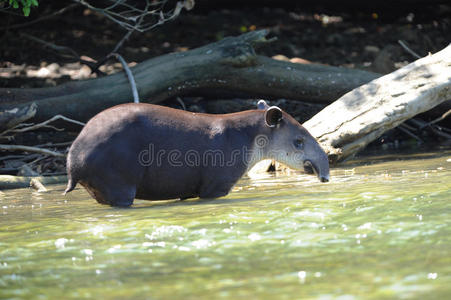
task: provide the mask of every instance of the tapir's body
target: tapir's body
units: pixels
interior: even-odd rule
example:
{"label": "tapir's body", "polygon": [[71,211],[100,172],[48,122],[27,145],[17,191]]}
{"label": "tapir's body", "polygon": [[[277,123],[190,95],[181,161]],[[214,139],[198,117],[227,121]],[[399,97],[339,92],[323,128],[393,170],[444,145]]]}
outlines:
{"label": "tapir's body", "polygon": [[[285,154],[285,150],[275,155],[268,154],[278,140],[282,126],[293,126],[312,141],[318,158],[309,159],[309,163],[317,160],[321,161],[321,168],[313,163],[314,171],[323,173],[321,177],[325,182],[329,175],[327,157],[324,152],[306,130],[287,114],[280,111],[280,119],[290,124],[268,125],[266,116],[269,109],[252,110],[229,114],[217,115],[193,113],[151,104],[123,104],[108,109],[98,114],[88,122],[70,148],[67,160],[69,182],[66,192],[72,190],[79,181],[98,202],[118,206],[130,206],[135,198],[150,200],[183,199],[195,197],[212,198],[226,195],[243,174],[259,160]],[[299,168],[303,167],[304,158],[299,164]]]}

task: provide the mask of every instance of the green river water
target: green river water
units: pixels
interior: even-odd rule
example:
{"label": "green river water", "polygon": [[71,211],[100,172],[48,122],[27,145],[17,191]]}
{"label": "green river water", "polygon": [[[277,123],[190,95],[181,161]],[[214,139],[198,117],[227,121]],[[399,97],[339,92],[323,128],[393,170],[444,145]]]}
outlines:
{"label": "green river water", "polygon": [[242,179],[227,197],[211,201],[160,202],[136,201],[132,209],[120,209],[98,204],[81,187],[62,197],[63,185],[49,186],[50,192],[38,193],[28,189],[0,191],[0,299],[333,299],[451,299],[451,151],[396,158],[367,158],[361,163],[348,164],[332,170],[329,184],[320,183],[315,177],[298,173],[273,175]]}

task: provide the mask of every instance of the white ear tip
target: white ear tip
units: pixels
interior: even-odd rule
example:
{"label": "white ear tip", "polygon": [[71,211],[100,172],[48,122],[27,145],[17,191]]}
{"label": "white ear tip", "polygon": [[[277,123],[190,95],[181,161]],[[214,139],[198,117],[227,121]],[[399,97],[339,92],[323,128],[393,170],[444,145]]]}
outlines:
{"label": "white ear tip", "polygon": [[265,100],[262,99],[258,101],[257,105],[257,109],[264,110],[262,109],[267,109],[269,107]]}

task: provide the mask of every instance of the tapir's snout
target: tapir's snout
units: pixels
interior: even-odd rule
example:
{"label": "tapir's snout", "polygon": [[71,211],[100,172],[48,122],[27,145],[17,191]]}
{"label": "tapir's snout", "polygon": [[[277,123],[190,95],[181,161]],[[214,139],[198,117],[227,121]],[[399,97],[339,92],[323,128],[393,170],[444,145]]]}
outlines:
{"label": "tapir's snout", "polygon": [[324,155],[321,155],[318,159],[314,161],[310,160],[305,160],[303,166],[304,164],[304,169],[306,173],[313,174],[317,175],[317,176],[321,182],[328,182],[329,180],[329,163],[327,157],[327,156],[324,152]]}

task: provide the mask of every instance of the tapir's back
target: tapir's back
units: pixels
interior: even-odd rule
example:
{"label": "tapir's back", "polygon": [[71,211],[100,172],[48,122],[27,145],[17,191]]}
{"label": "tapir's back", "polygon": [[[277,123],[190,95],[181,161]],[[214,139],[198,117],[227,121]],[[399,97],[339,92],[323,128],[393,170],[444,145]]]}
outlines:
{"label": "tapir's back", "polygon": [[[141,137],[132,142],[137,145],[150,142],[146,137],[152,140],[162,138],[167,141],[175,137],[170,135],[179,132],[183,132],[196,131],[197,136],[206,135],[212,119],[205,114],[194,114],[191,118],[190,113],[157,105],[145,104],[122,104],[103,111],[92,118],[83,129],[72,146],[71,151],[76,149],[79,145],[83,144],[83,151],[88,152],[103,146],[107,143],[117,143],[115,136],[129,140],[132,137]],[[193,118],[205,120],[200,125],[199,122],[191,122]]]}

